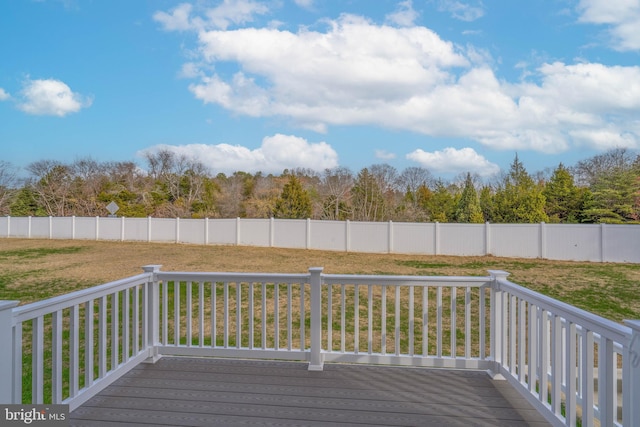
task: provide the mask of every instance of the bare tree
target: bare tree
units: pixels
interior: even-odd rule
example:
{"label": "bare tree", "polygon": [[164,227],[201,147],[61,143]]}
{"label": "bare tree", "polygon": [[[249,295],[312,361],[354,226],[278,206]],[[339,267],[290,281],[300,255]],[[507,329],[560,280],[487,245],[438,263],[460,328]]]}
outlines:
{"label": "bare tree", "polygon": [[11,163],[1,160],[0,161],[0,214],[7,215],[10,213],[10,205],[13,196],[17,190],[18,181],[17,176],[17,169]]}
{"label": "bare tree", "polygon": [[53,160],[43,160],[28,164],[27,169],[32,176],[31,185],[40,205],[44,208],[48,215],[55,216],[65,216],[67,212],[72,181],[72,176],[68,166]]}
{"label": "bare tree", "polygon": [[338,220],[347,215],[346,206],[350,196],[350,192],[354,184],[354,178],[352,173],[347,167],[337,167],[332,169],[326,169],[321,179],[321,189],[323,210],[322,208],[322,219],[331,219]]}

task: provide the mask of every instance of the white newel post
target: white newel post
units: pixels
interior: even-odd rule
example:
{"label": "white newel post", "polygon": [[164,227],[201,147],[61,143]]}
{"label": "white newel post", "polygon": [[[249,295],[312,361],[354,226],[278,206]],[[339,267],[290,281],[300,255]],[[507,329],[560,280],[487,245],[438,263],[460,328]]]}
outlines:
{"label": "white newel post", "polygon": [[310,361],[308,371],[323,371],[323,363],[321,351],[322,342],[322,321],[321,310],[322,296],[321,289],[322,283],[321,274],[324,268],[320,267],[309,268],[311,293],[310,297],[311,319],[310,332],[311,332],[310,351]]}
{"label": "white newel post", "polygon": [[14,388],[12,379],[14,379],[13,368],[14,370],[14,346],[19,345],[21,347],[22,343],[15,343],[13,336],[13,314],[12,309],[18,305],[20,301],[0,301],[0,343],[3,343],[0,346],[0,378],[3,378],[0,382],[0,403],[6,404],[13,403],[20,403],[15,400],[19,397],[13,395]]}
{"label": "white newel post", "polygon": [[499,270],[487,270],[492,280],[491,289],[490,306],[490,356],[494,363],[494,367],[490,375],[495,379],[504,379],[500,372],[504,361],[503,359],[504,353],[503,353],[504,339],[503,335],[505,318],[504,317],[504,295],[500,286],[499,281],[508,277],[510,273]]}
{"label": "white newel post", "polygon": [[157,277],[157,273],[160,271],[161,265],[148,265],[143,267],[143,271],[150,275],[149,279],[146,284],[147,305],[146,310],[146,340],[145,344],[148,349],[149,356],[144,363],[154,363],[161,357],[158,355],[157,344],[159,341],[159,287]]}
{"label": "white newel post", "polygon": [[640,320],[624,320],[625,325],[631,328],[631,334],[629,346],[627,353],[623,355],[623,381],[628,380],[624,383],[623,396],[623,426],[636,426],[640,425]]}

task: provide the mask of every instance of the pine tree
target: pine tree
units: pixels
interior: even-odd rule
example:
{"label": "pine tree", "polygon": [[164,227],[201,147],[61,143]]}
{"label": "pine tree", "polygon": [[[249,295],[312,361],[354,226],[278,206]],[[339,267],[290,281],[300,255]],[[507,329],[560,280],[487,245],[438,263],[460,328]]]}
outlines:
{"label": "pine tree", "polygon": [[545,198],[545,210],[549,218],[549,222],[574,223],[579,221],[581,213],[583,197],[583,193],[579,188],[575,186],[573,176],[561,162],[553,173],[552,177],[546,184],[543,191]]}
{"label": "pine tree", "polygon": [[455,210],[453,219],[457,222],[464,223],[480,223],[484,222],[484,218],[480,206],[477,193],[470,173],[467,173],[462,193]]}
{"label": "pine tree", "polygon": [[294,175],[290,175],[288,181],[284,186],[281,195],[276,201],[273,215],[277,218],[298,219],[303,219],[310,218],[312,210],[310,197],[308,192],[303,188],[299,179]]}
{"label": "pine tree", "polygon": [[540,187],[535,183],[524,167],[516,155],[509,172],[504,178],[494,197],[495,219],[496,222],[510,223],[532,223],[544,221],[549,221],[544,209],[545,205],[545,198]]}

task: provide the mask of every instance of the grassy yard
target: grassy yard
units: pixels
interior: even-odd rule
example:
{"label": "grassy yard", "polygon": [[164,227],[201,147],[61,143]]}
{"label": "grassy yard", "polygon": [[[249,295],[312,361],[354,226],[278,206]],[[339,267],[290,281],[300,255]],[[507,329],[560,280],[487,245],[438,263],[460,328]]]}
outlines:
{"label": "grassy yard", "polygon": [[162,264],[165,271],[213,271],[303,273],[311,266],[323,266],[325,273],[405,275],[486,275],[489,269],[505,270],[511,274],[510,279],[516,283],[618,322],[624,319],[640,319],[640,264],[611,264],[486,257],[465,257],[351,253],[309,250],[226,246],[207,246],[112,242],[10,239],[0,239],[0,299],[12,299],[27,303],[140,273],[143,265]]}

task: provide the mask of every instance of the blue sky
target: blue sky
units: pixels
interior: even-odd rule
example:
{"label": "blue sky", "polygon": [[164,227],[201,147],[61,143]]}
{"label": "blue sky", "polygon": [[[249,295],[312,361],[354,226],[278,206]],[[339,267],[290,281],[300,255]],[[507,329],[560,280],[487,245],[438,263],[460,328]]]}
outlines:
{"label": "blue sky", "polygon": [[16,0],[3,2],[0,11],[0,159],[22,168],[37,160],[71,161],[88,157],[101,161],[135,161],[144,168],[144,153],[166,148],[202,161],[213,173],[237,171],[279,173],[285,168],[306,167],[320,171],[339,165],[356,172],[372,164],[387,163],[399,170],[417,165],[447,179],[468,171],[487,178],[509,167],[516,152],[531,173],[563,163],[567,166],[617,146],[638,150],[640,137],[640,0],[403,0],[196,0],[192,2],[161,0]]}

